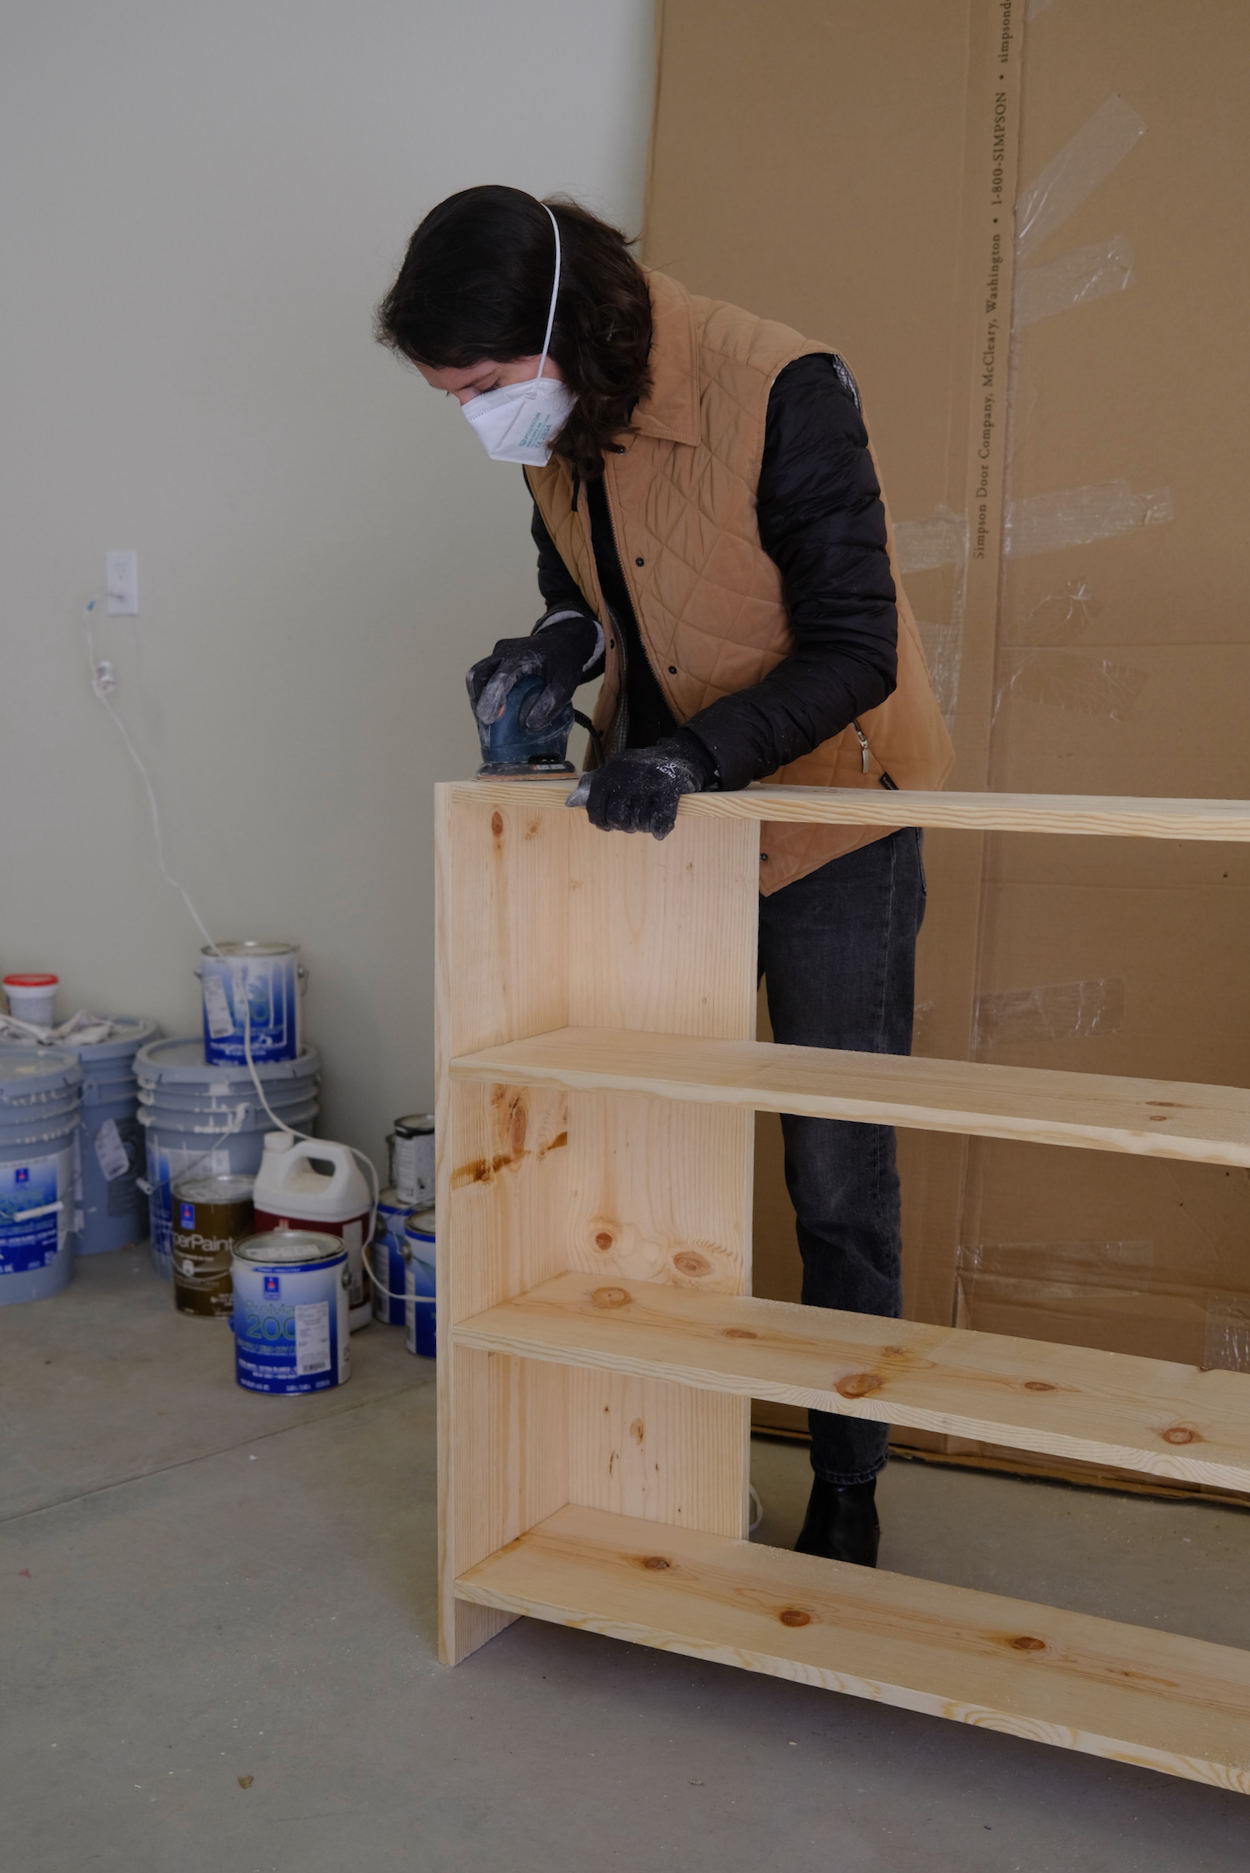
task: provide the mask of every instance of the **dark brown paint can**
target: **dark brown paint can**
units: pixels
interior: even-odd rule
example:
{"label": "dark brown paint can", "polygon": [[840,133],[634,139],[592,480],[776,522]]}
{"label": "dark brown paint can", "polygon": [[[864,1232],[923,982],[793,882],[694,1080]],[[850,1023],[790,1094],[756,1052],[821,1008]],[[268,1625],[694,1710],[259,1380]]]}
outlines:
{"label": "dark brown paint can", "polygon": [[253,1231],[253,1177],[234,1174],[192,1178],[175,1184],[172,1194],[172,1254],[174,1299],[177,1310],[194,1315],[229,1317],[232,1310],[231,1260],[235,1245]]}

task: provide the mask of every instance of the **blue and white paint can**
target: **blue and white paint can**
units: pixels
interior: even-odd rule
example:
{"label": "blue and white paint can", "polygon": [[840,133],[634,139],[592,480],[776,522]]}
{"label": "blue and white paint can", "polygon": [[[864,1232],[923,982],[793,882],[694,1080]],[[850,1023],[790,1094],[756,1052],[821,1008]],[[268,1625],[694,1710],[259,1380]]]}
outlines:
{"label": "blue and white paint can", "polygon": [[80,1197],[79,1147],[81,1067],[71,1052],[16,1045],[0,1047],[0,1304],[45,1298],[61,1290],[72,1276]]}
{"label": "blue and white paint can", "polygon": [[368,1258],[372,1287],[373,1317],[384,1324],[405,1325],[405,1221],[412,1206],[401,1201],[393,1187],[382,1190],[377,1200],[375,1234]]}
{"label": "blue and white paint can", "polygon": [[350,1336],[348,1314],[348,1250],[338,1239],[310,1231],[276,1230],[246,1238],[236,1245],[232,1257],[233,1311],[237,1383],[245,1389],[272,1394],[311,1393],[336,1387],[350,1377]]}
{"label": "blue and white paint can", "polygon": [[204,1053],[207,1063],[246,1062],[249,1040],[252,1060],[258,1063],[297,1059],[301,1049],[301,999],[305,973],[299,965],[299,945],[248,940],[203,948],[198,969],[202,988]]}
{"label": "blue and white paint can", "polygon": [[431,1208],[409,1212],[405,1224],[405,1344],[408,1351],[419,1356],[433,1358],[436,1353],[435,1287],[435,1210]]}

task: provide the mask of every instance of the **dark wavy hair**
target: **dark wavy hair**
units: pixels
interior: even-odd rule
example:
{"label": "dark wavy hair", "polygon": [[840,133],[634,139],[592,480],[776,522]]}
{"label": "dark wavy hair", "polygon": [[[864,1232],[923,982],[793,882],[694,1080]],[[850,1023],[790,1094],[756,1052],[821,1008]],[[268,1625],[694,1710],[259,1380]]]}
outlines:
{"label": "dark wavy hair", "polygon": [[[508,186],[488,185],[462,190],[433,208],[413,234],[397,279],[376,309],[377,340],[413,362],[436,368],[466,368],[484,359],[504,362],[541,353],[553,282],[555,245],[552,224],[538,199]],[[553,196],[547,205],[558,220],[562,252],[560,286],[549,353],[578,401],[552,446],[583,478],[602,473],[602,454],[612,437],[627,429],[633,408],[648,388],[651,338],[650,297],[643,272],[630,253],[628,237],[571,200]]]}

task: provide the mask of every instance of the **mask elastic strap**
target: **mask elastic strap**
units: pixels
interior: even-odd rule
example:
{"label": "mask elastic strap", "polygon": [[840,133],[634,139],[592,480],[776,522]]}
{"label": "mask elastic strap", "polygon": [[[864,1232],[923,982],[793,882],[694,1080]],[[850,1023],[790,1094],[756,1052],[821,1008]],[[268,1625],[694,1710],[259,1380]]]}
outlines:
{"label": "mask elastic strap", "polygon": [[561,271],[561,244],[558,223],[554,214],[545,203],[542,204],[551,221],[555,239],[555,273],[547,323],[539,365],[534,382],[534,387],[527,393],[531,398],[537,395],[537,383],[541,380],[547,359],[555,318]]}

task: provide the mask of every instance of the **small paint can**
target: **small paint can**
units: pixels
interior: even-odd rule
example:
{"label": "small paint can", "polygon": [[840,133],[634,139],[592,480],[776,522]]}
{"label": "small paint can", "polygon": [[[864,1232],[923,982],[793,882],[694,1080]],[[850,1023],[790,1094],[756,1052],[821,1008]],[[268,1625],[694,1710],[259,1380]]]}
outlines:
{"label": "small paint can", "polygon": [[405,1345],[408,1351],[422,1357],[434,1357],[436,1352],[435,1283],[435,1210],[431,1207],[410,1212],[405,1220]]}
{"label": "small paint can", "polygon": [[349,1255],[340,1240],[311,1231],[275,1230],[246,1238],[236,1245],[232,1259],[233,1304],[232,1326],[235,1337],[237,1383],[245,1389],[273,1394],[309,1393],[334,1388],[350,1377],[350,1337],[348,1319]]}
{"label": "small paint can", "polygon": [[248,940],[203,947],[197,971],[202,989],[204,1057],[207,1063],[246,1062],[248,1045],[255,1063],[297,1059],[301,1050],[301,994],[306,975],[299,962],[299,945]]}
{"label": "small paint can", "polygon": [[368,1256],[374,1318],[384,1324],[405,1325],[405,1261],[404,1256],[405,1222],[411,1205],[401,1202],[393,1187],[380,1192],[377,1204],[375,1235]]}
{"label": "small paint can", "polygon": [[411,1208],[429,1205],[434,1201],[435,1156],[434,1147],[435,1117],[433,1113],[408,1114],[395,1120],[387,1141],[390,1155],[390,1180],[399,1198]]}
{"label": "small paint can", "polygon": [[231,1260],[236,1244],[253,1233],[253,1177],[227,1174],[196,1177],[175,1183],[172,1192],[172,1279],[174,1304],[180,1313],[221,1318],[232,1313]]}

